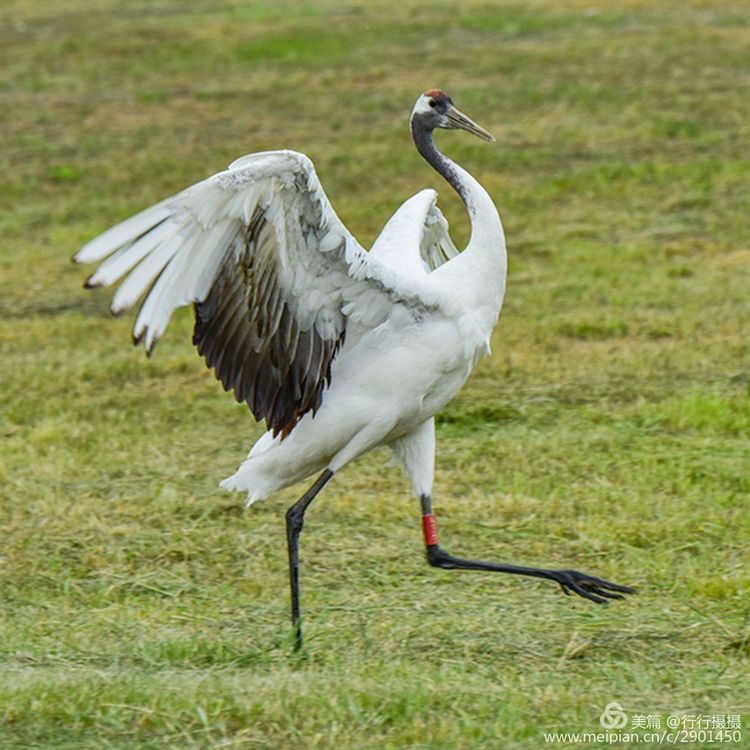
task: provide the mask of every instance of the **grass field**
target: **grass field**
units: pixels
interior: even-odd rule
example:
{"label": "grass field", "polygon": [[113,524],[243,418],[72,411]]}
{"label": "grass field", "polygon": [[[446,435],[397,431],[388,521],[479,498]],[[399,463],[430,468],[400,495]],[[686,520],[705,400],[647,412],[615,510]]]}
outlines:
{"label": "grass field", "polygon": [[[490,749],[545,747],[542,732],[599,732],[603,706],[617,700],[629,714],[750,714],[750,344],[750,124],[750,7],[734,2],[460,1],[151,2],[4,0],[1,19],[0,390],[0,748],[135,749],[193,748]],[[438,420],[438,469],[434,503],[444,546],[454,554],[552,567],[573,567],[639,587],[639,596],[604,608],[564,596],[550,583],[430,569],[423,561],[418,506],[398,470],[383,470],[386,453],[373,454],[342,471],[309,512],[300,554],[307,648],[299,659],[290,652],[283,512],[303,488],[292,488],[244,512],[241,498],[218,490],[260,432],[247,411],[227,396],[190,346],[192,312],[181,311],[150,361],[130,345],[130,321],[108,317],[109,294],[80,288],[88,270],[68,261],[82,243],[118,220],[217,170],[241,153],[284,146],[307,152],[342,219],[367,244],[401,201],[426,185],[437,188],[457,242],[469,235],[461,204],[413,151],[406,119],[417,93],[432,85],[448,89],[459,107],[498,137],[492,146],[462,134],[443,134],[440,145],[487,185],[504,218],[510,257],[508,290],[492,353]],[[716,747],[698,739],[676,747]],[[586,747],[631,746],[592,740]]]}

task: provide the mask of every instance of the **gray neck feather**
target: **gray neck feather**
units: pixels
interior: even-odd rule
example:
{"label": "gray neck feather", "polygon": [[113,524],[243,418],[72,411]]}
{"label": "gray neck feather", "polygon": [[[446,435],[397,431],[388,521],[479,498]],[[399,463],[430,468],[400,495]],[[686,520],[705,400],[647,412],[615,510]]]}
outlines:
{"label": "gray neck feather", "polygon": [[416,116],[411,123],[411,129],[414,142],[420,154],[454,189],[458,193],[465,205],[469,207],[465,188],[458,175],[454,163],[440,152],[435,145],[433,138],[433,130],[425,127]]}

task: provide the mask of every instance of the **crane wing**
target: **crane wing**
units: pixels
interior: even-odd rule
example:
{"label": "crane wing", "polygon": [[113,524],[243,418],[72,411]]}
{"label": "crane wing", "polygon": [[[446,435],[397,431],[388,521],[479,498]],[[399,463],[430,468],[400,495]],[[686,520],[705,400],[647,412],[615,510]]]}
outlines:
{"label": "crane wing", "polygon": [[213,368],[226,390],[233,390],[238,401],[245,401],[257,419],[265,419],[272,433],[286,435],[306,412],[317,409],[331,376],[331,364],[344,339],[348,320],[372,328],[385,320],[395,305],[404,305],[416,317],[439,304],[427,287],[402,277],[364,251],[335,214],[307,156],[291,151],[257,153],[237,159],[227,170],[209,178],[119,224],[84,246],[73,259],[79,262],[104,261],[85,283],[87,287],[107,286],[125,276],[113,298],[112,311],[117,314],[131,307],[145,294],[133,330],[134,343],[143,342],[149,355],[177,307],[194,303],[196,319],[193,340],[208,366]]}
{"label": "crane wing", "polygon": [[430,272],[457,255],[458,251],[450,238],[448,223],[436,203],[437,193],[430,189],[425,189],[405,201],[387,222],[372,247],[371,254],[383,263],[409,276],[418,277]]}

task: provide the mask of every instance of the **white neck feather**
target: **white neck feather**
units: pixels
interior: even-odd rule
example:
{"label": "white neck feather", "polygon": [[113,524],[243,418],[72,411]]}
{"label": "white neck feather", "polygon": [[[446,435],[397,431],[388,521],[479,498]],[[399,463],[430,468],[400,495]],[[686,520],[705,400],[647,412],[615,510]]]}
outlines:
{"label": "white neck feather", "polygon": [[503,228],[496,208],[490,196],[477,180],[460,166],[447,159],[461,184],[461,196],[464,201],[471,222],[471,234],[469,242],[463,252],[448,265],[454,266],[455,282],[463,287],[466,298],[470,299],[475,310],[477,322],[489,335],[497,320],[504,296],[507,267],[507,255]]}

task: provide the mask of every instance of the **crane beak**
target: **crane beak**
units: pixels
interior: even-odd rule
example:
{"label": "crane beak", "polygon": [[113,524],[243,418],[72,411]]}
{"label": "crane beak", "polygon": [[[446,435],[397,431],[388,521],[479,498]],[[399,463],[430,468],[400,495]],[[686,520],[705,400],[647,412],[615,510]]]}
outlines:
{"label": "crane beak", "polygon": [[462,129],[487,141],[494,142],[495,138],[489,133],[464,114],[454,107],[452,105],[446,113],[448,123],[445,127],[448,129]]}

